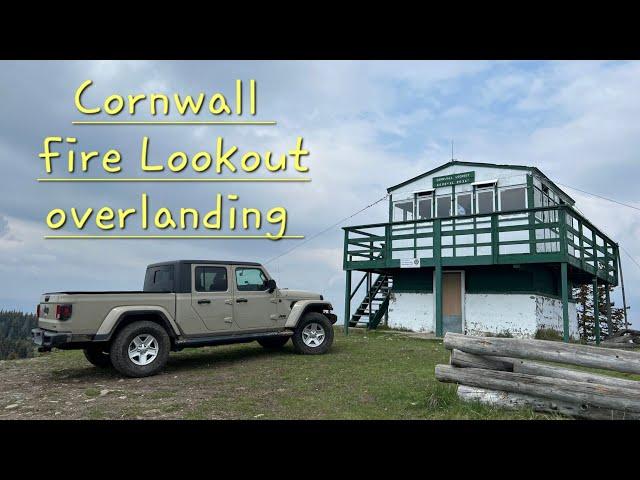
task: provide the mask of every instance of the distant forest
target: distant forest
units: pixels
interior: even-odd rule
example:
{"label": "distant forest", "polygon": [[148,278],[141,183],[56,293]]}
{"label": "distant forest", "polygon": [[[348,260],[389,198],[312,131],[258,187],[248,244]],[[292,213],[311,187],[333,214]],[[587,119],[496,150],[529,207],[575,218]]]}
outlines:
{"label": "distant forest", "polygon": [[7,310],[0,310],[0,360],[15,359],[33,357],[35,350],[34,345],[31,340],[30,330],[37,327],[37,320],[35,315],[17,311]]}

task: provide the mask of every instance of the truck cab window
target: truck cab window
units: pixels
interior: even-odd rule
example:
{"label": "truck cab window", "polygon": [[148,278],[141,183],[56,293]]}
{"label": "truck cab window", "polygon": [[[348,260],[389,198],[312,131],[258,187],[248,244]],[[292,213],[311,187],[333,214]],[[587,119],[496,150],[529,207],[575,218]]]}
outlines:
{"label": "truck cab window", "polygon": [[156,285],[173,281],[173,268],[161,268],[163,269],[158,269],[154,272],[153,283]]}
{"label": "truck cab window", "polygon": [[267,283],[267,278],[264,274],[261,269],[255,268],[236,268],[236,283],[238,291],[262,291],[267,290],[266,281]]}
{"label": "truck cab window", "polygon": [[163,265],[165,266],[152,267],[148,267],[145,278],[143,290],[147,292],[171,292],[174,288],[174,267],[170,265]]}
{"label": "truck cab window", "polygon": [[223,292],[228,290],[227,271],[226,267],[196,267],[195,272],[195,290],[199,292]]}

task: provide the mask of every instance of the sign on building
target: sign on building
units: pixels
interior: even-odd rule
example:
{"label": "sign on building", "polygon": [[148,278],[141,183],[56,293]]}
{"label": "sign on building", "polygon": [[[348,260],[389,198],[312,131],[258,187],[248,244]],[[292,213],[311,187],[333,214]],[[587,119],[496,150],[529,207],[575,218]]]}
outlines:
{"label": "sign on building", "polygon": [[467,172],[436,177],[433,177],[433,188],[443,187],[448,186],[471,183],[475,181],[475,171]]}
{"label": "sign on building", "polygon": [[418,258],[407,258],[405,259],[400,259],[400,267],[403,268],[420,268],[420,259]]}

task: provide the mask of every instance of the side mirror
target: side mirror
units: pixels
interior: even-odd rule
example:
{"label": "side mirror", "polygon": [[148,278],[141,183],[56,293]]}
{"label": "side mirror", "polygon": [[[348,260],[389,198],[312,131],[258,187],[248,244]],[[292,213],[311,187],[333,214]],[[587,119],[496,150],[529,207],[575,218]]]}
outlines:
{"label": "side mirror", "polygon": [[276,282],[274,279],[270,279],[266,281],[266,286],[269,293],[273,293],[273,292],[277,287]]}

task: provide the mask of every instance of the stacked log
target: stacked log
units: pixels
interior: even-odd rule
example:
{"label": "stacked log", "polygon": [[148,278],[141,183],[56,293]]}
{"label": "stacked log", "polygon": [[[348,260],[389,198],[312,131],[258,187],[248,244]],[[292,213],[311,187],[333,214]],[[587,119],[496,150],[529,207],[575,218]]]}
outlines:
{"label": "stacked log", "polygon": [[628,329],[623,329],[616,333],[616,334],[601,342],[601,346],[609,347],[614,348],[633,348],[640,347],[640,331],[636,330]]}
{"label": "stacked log", "polygon": [[451,350],[450,365],[437,365],[435,373],[439,381],[459,384],[457,396],[466,401],[478,401],[485,404],[509,408],[529,407],[536,411],[558,413],[573,417],[592,419],[640,419],[640,382],[533,361],[538,360],[629,373],[640,374],[640,353],[582,345],[560,343],[551,341],[488,337],[476,337],[447,333],[444,340],[445,347]]}

